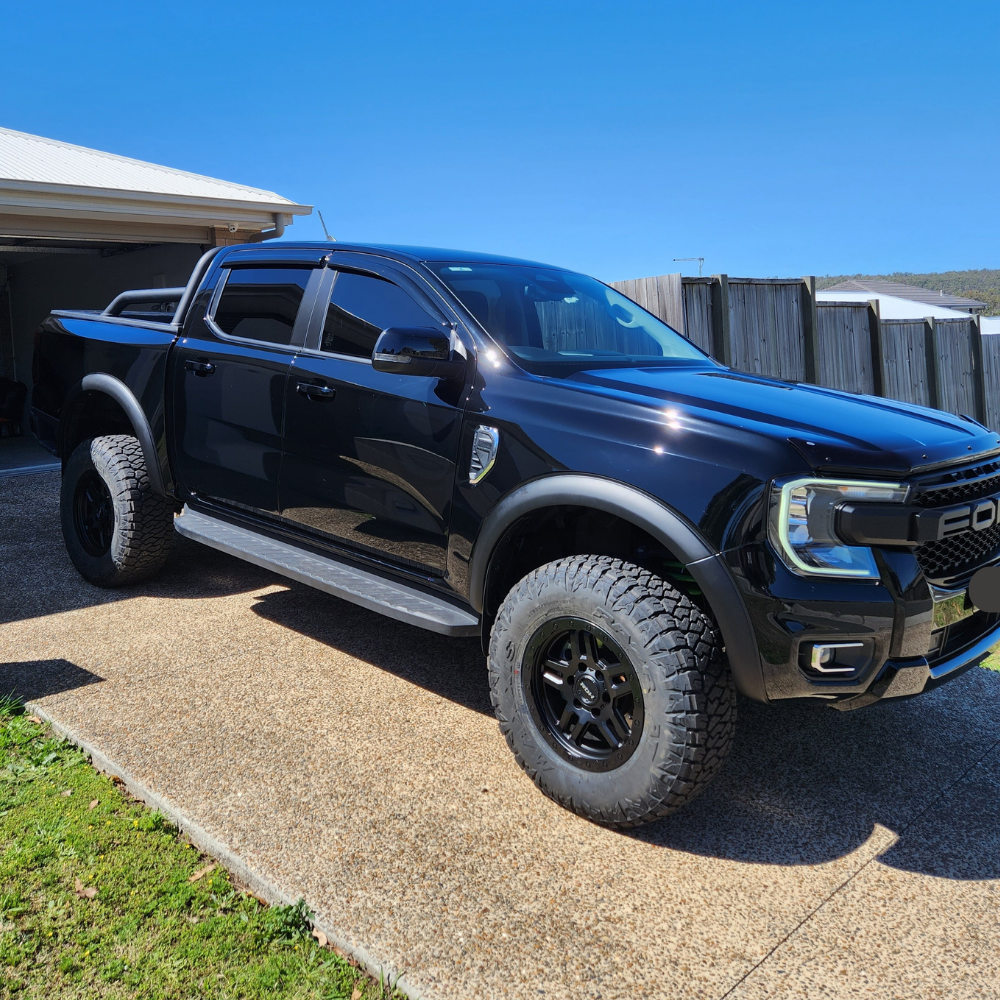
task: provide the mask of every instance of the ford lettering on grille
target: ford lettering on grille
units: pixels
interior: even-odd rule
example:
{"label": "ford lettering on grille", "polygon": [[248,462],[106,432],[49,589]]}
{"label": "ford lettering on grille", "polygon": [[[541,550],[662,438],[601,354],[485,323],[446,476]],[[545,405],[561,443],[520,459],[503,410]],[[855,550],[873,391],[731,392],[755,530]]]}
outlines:
{"label": "ford lettering on grille", "polygon": [[923,510],[914,515],[917,525],[915,541],[919,542],[936,541],[971,530],[979,532],[991,528],[998,520],[998,498],[986,498],[974,503],[944,510]]}

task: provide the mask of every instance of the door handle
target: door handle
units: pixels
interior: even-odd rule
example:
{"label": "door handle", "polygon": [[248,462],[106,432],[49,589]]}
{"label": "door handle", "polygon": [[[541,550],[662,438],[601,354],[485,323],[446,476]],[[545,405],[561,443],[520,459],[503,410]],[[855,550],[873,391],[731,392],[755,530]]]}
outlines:
{"label": "door handle", "polygon": [[217,367],[213,364],[208,362],[201,362],[189,359],[184,362],[185,369],[192,371],[198,376],[202,377],[206,377],[214,373]]}
{"label": "door handle", "polygon": [[301,382],[296,384],[296,391],[307,398],[318,401],[333,399],[337,391],[334,388],[324,385]]}

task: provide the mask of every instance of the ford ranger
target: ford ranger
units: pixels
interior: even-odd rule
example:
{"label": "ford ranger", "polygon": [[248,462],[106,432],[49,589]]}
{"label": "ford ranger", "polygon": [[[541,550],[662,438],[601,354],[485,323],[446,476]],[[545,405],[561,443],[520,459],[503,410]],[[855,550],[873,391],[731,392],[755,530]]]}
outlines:
{"label": "ford ranger", "polygon": [[728,370],[650,313],[598,280],[557,267],[476,253],[392,246],[279,243],[228,247],[205,254],[185,287],[123,293],[102,312],[55,311],[36,333],[31,419],[36,436],[62,461],[61,519],[69,556],[87,581],[110,588],[145,579],[164,566],[174,532],[411,625],[448,635],[481,637],[497,719],[516,760],[546,795],[595,822],[625,828],[661,817],[694,798],[719,771],[735,734],[737,695],[778,705],[805,699],[846,710],[926,692],[983,659],[1000,637],[1000,605],[969,597],[1000,561],[1000,437],[969,417]]}

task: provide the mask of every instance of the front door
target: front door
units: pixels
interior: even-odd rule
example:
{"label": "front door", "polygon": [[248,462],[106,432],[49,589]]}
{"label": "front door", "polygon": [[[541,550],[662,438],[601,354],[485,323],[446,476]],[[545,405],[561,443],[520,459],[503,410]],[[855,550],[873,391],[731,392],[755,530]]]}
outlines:
{"label": "front door", "polygon": [[225,260],[206,313],[194,318],[173,351],[173,385],[176,469],[179,483],[196,496],[276,515],[278,510],[278,490],[285,383],[295,351],[301,346],[308,323],[308,291],[317,288],[323,270],[298,263],[264,262],[229,266]]}
{"label": "front door", "polygon": [[448,326],[430,298],[404,271],[357,255],[335,254],[324,285],[312,342],[293,360],[286,389],[284,453],[280,483],[281,516],[327,539],[418,572],[442,575],[446,567],[447,536],[460,436],[462,391],[436,378],[378,373],[371,365],[372,350],[379,334],[388,326]]}

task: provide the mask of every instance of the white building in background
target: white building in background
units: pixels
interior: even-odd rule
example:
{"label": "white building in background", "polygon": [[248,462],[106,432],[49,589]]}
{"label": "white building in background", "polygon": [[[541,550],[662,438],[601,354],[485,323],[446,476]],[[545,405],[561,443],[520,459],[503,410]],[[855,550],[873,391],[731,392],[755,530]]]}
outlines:
{"label": "white building in background", "polygon": [[[851,301],[865,300],[874,297],[892,297],[921,304],[925,311],[915,315],[919,318],[936,314],[926,311],[928,307],[941,307],[967,315],[984,313],[987,308],[987,303],[953,294],[898,282],[878,279],[847,279],[823,291],[828,292],[850,292],[854,297]],[[888,318],[914,318],[908,315]]]}
{"label": "white building in background", "polygon": [[[184,284],[200,254],[210,247],[280,237],[296,215],[308,215],[312,210],[277,193],[0,127],[0,376],[31,384],[32,333],[39,323],[53,308],[103,308],[120,292],[129,288],[168,287]],[[252,169],[253,153],[247,153],[247,170]]]}
{"label": "white building in background", "polygon": [[913,319],[917,320],[929,317],[937,319],[969,319],[970,311],[961,311],[936,304],[918,301],[888,294],[863,291],[827,290],[817,290],[816,297],[819,302],[860,302],[878,300],[880,317],[884,319]]}

